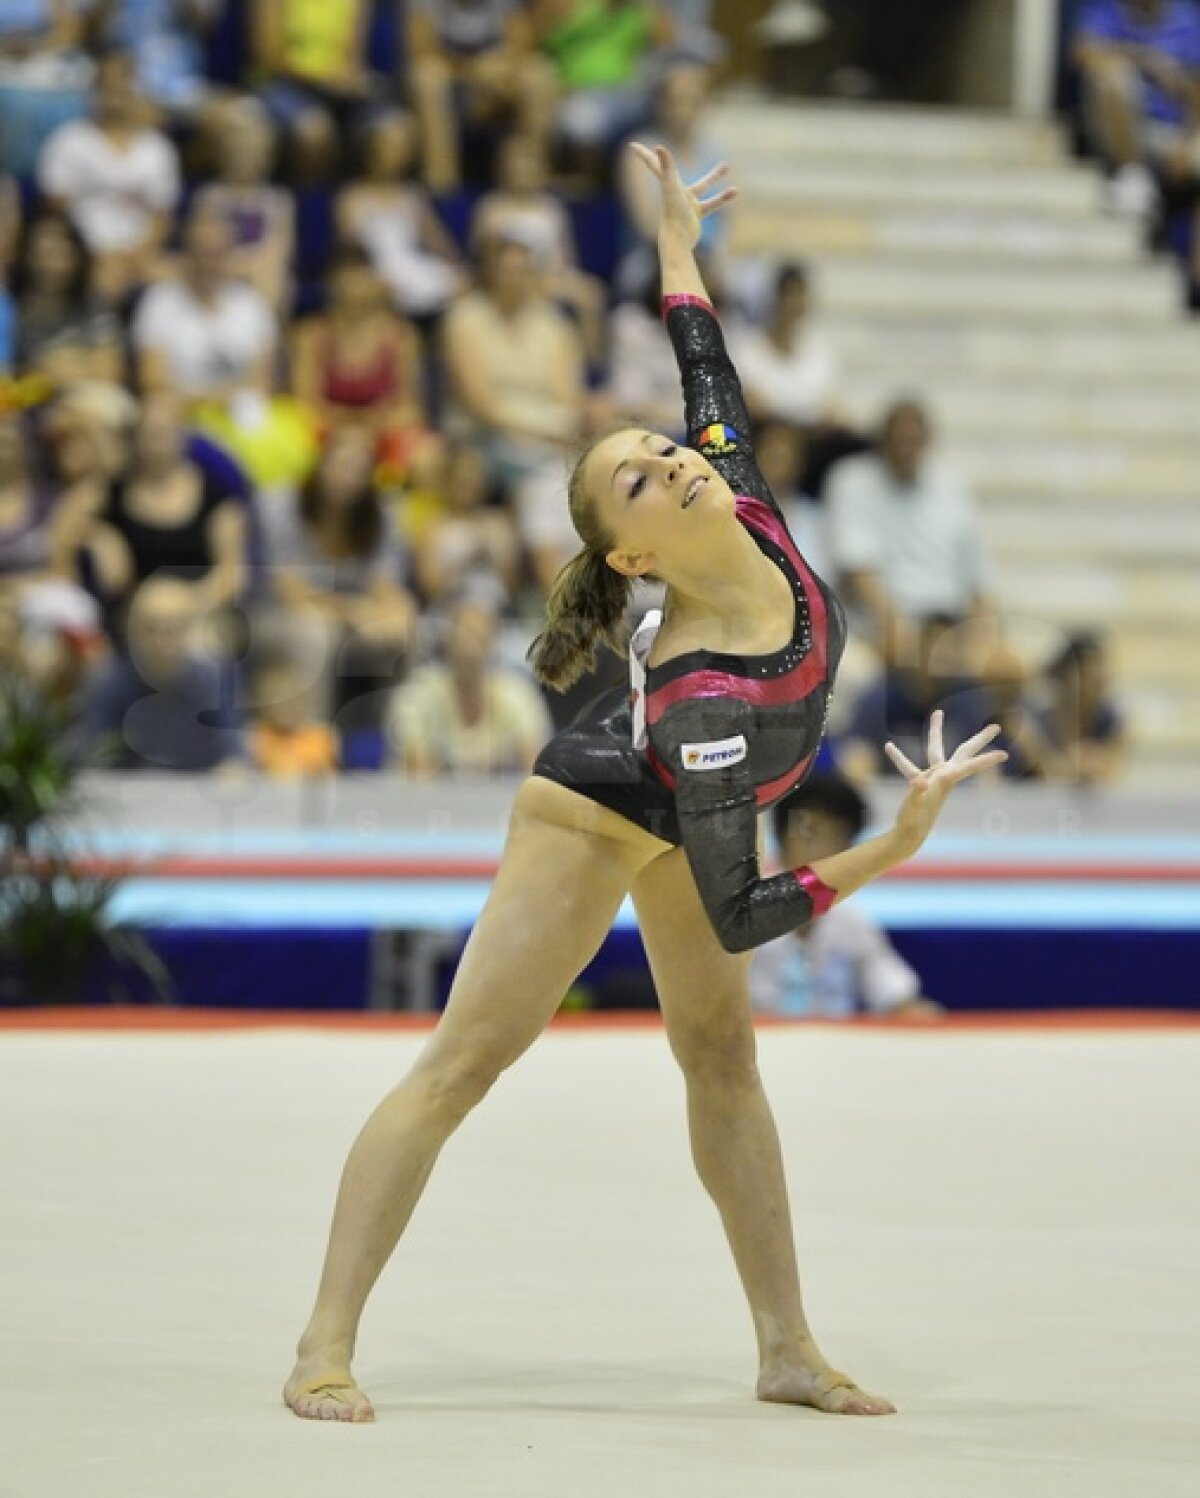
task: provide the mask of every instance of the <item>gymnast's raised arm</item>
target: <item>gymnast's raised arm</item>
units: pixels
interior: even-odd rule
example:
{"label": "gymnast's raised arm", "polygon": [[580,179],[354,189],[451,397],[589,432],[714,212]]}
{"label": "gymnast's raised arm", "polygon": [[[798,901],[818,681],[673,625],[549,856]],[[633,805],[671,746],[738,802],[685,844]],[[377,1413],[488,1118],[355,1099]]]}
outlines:
{"label": "gymnast's raised arm", "polygon": [[723,334],[694,255],[702,220],[728,203],[738,191],[731,186],[706,199],[701,195],[729,170],[723,163],[689,188],[681,180],[669,151],[664,147],[651,148],[635,143],[630,148],[660,181],[662,212],[658,240],[663,296],[663,318],[676,354],[683,389],[688,444],[710,461],[736,494],[748,494],[775,505],[754,458],[750,434],[750,419],[737,373],[725,347]]}

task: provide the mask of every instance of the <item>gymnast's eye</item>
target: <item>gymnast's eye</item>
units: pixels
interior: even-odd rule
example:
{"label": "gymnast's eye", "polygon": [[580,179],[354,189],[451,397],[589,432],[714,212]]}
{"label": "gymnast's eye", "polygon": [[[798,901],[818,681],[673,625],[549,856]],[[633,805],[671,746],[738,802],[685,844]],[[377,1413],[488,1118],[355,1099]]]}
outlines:
{"label": "gymnast's eye", "polygon": [[630,498],[636,498],[645,486],[645,476],[641,475],[635,481],[630,490]]}

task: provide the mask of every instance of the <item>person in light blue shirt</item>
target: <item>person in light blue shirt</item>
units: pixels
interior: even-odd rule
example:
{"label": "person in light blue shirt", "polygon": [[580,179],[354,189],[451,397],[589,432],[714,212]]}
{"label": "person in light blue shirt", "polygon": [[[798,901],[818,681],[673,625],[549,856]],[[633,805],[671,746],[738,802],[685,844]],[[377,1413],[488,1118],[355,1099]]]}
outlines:
{"label": "person in light blue shirt", "polygon": [[[925,996],[917,973],[896,951],[884,932],[858,904],[840,903],[819,920],[755,949],[749,982],[755,1011],[781,1017],[843,1019],[862,1014],[927,1022],[946,1013],[943,1007]],[[860,837],[868,819],[868,804],[850,781],[836,772],[817,772],[772,808],[771,818],[782,866],[791,867],[797,859],[806,864],[844,850]]]}

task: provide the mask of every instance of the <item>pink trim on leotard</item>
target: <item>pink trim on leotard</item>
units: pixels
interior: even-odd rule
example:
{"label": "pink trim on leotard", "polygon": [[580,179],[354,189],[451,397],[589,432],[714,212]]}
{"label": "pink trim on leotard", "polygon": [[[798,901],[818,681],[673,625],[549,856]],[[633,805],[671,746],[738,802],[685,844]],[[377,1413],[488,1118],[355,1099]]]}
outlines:
{"label": "pink trim on leotard", "polygon": [[817,918],[825,914],[835,901],[837,892],[826,885],[808,866],[792,871],[800,887],[809,897],[813,905],[813,917]]}
{"label": "pink trim on leotard", "polygon": [[758,806],[762,809],[779,799],[795,786],[807,772],[814,756],[809,755],[783,775],[756,788],[756,799]]}
{"label": "pink trim on leotard", "polygon": [[697,295],[685,293],[673,293],[663,296],[661,310],[664,321],[671,309],[680,306],[697,306],[708,312],[713,318],[717,316],[714,306],[705,298]]}

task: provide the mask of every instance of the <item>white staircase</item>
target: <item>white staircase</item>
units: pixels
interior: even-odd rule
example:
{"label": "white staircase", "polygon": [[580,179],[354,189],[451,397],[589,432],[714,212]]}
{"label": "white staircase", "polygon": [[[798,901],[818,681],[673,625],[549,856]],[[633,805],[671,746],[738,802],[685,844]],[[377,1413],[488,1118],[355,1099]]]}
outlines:
{"label": "white staircase", "polygon": [[1000,601],[1033,656],[1064,626],[1093,623],[1111,630],[1122,698],[1130,709],[1139,779],[1200,764],[1200,326],[1187,320],[1176,265],[1144,254],[1135,228],[1103,214],[1098,173],[1070,159],[1054,125],[979,114],[787,104],[731,96],[714,110],[713,127],[727,147],[741,191],[735,222],[735,250],[801,257],[817,267],[817,296],[845,365],[845,406],[852,417],[872,424],[889,398],[912,391],[930,400],[945,449],[975,485],[994,560]]}

